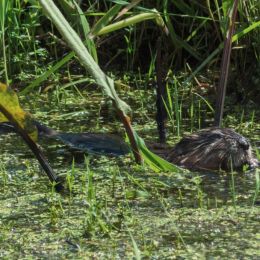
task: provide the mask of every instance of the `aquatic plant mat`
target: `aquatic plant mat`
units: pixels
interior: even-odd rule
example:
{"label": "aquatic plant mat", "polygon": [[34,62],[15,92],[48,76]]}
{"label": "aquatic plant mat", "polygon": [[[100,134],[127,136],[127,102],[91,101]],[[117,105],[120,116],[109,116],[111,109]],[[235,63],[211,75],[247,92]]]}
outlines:
{"label": "aquatic plant mat", "polygon": [[[54,170],[66,180],[67,194],[59,194],[54,191],[36,161],[18,136],[11,134],[0,136],[0,259],[85,259],[89,258],[102,259],[140,259],[144,257],[155,259],[206,259],[210,258],[229,259],[256,259],[260,257],[259,244],[260,235],[259,230],[260,213],[259,202],[259,170],[248,173],[181,173],[153,172],[145,167],[134,164],[130,155],[122,158],[111,158],[96,156],[89,156],[78,153],[53,140],[40,139],[40,143]],[[34,94],[28,98],[22,98],[21,103],[35,115],[37,119],[63,131],[90,131],[108,132],[117,131],[119,135],[124,136],[122,128],[109,111],[110,107],[99,107],[101,96],[90,92],[83,93],[88,99],[83,98],[74,91],[59,88],[53,95],[43,94],[38,97]],[[134,105],[136,129],[146,140],[155,140],[157,131],[152,112],[153,91],[148,95],[149,90],[138,90],[138,94],[134,91],[128,93],[129,100],[135,96]],[[259,111],[255,109],[253,124],[246,125],[244,119],[239,118],[239,122],[235,119],[237,115],[230,112],[230,116],[226,119],[226,124],[239,126],[243,134],[249,135],[252,141],[259,140],[259,135],[253,135],[259,127]],[[182,125],[181,134],[185,131],[189,131],[188,127]],[[177,141],[170,137],[171,144]],[[193,128],[199,124],[194,121]],[[252,115],[245,113],[244,118]]]}

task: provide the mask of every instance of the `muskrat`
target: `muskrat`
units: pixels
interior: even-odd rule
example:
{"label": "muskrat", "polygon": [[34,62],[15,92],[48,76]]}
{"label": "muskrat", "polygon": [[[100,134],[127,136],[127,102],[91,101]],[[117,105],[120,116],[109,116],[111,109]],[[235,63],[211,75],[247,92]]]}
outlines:
{"label": "muskrat", "polygon": [[193,170],[220,170],[218,169],[228,170],[232,169],[241,170],[244,165],[248,165],[251,169],[259,166],[259,162],[252,152],[252,147],[247,139],[230,128],[223,128],[211,127],[213,128],[208,128],[184,137],[171,149],[166,157],[166,159],[174,164]]}
{"label": "muskrat", "polygon": [[[259,162],[252,152],[252,147],[247,139],[230,128],[222,128],[212,127],[194,133],[184,137],[172,148],[164,146],[149,145],[152,151],[158,154],[170,162],[179,166],[193,170],[215,170],[224,169],[222,170],[241,169],[245,164],[252,168],[259,166]],[[38,129],[40,135],[57,139],[71,147],[91,153],[117,156],[124,155],[130,152],[130,148],[120,137],[111,134],[95,133],[62,133],[48,127],[36,121],[35,124]],[[8,132],[8,127],[12,127],[9,123],[4,125],[3,132]]]}

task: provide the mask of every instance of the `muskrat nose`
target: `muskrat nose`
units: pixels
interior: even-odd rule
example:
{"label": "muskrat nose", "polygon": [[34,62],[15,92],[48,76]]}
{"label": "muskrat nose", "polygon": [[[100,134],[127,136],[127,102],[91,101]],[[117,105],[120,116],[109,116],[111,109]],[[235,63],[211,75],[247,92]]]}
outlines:
{"label": "muskrat nose", "polygon": [[245,150],[248,150],[250,146],[249,142],[244,138],[240,138],[239,141],[240,146]]}

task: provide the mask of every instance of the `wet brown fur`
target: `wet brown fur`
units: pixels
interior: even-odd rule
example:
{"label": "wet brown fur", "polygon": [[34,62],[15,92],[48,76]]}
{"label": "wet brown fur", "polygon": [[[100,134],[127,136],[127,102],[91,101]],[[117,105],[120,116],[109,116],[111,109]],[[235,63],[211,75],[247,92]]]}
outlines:
{"label": "wet brown fur", "polygon": [[245,165],[249,165],[252,169],[260,164],[259,163],[252,151],[251,145],[247,139],[229,128],[208,128],[192,134],[185,137],[171,149],[166,157],[167,160],[177,165],[194,170],[217,170],[221,169],[225,170],[240,169]]}

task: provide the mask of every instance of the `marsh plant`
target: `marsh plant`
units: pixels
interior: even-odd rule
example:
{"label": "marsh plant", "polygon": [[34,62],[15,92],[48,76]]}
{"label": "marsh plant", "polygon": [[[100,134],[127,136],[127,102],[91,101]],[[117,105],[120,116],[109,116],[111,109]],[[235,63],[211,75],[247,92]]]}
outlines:
{"label": "marsh plant", "polygon": [[[157,66],[158,53],[157,40],[161,38],[161,65],[166,92],[163,102],[168,114],[168,143],[172,146],[186,133],[192,133],[199,129],[212,125],[215,100],[215,87],[219,77],[220,59],[224,44],[232,1],[177,1],[173,0],[139,1],[101,1],[0,0],[0,80],[7,83],[18,92],[23,109],[34,114],[35,118],[64,132],[113,132],[124,137],[126,135],[121,123],[127,124],[129,119],[138,134],[134,136],[143,157],[148,159],[145,164],[135,164],[132,154],[117,158],[76,154],[56,140],[39,140],[51,164],[67,185],[63,194],[56,193],[55,188],[32,162],[32,157],[24,146],[18,144],[16,137],[1,135],[0,160],[0,182],[2,187],[0,195],[0,258],[7,259],[63,258],[70,259],[151,259],[212,259],[216,258],[231,259],[259,259],[259,243],[257,235],[259,231],[259,170],[237,172],[233,170],[229,173],[221,171],[190,172],[162,160],[151,153],[140,136],[148,140],[157,141],[157,132],[155,122],[155,87],[158,75]],[[257,68],[259,61],[259,5],[257,0],[239,1],[235,32],[232,37],[231,74],[227,94],[223,125],[234,128],[252,141],[253,146],[257,146],[260,114],[257,99],[259,95],[259,75]],[[116,105],[112,111],[102,111],[104,99]],[[55,8],[50,8],[50,2],[59,6],[59,16]],[[63,32],[64,23],[69,31],[69,37]],[[259,148],[255,147],[256,153],[259,160]],[[133,109],[130,113],[126,100]]]}

